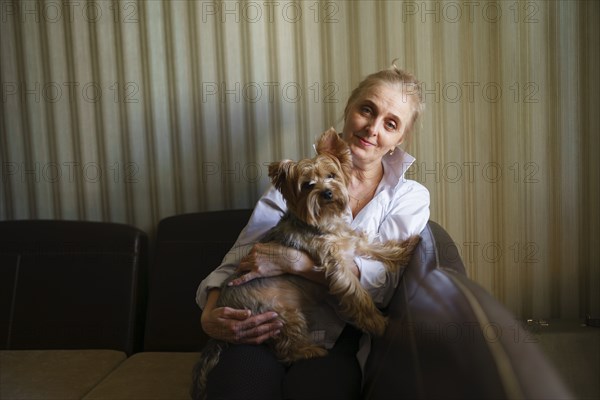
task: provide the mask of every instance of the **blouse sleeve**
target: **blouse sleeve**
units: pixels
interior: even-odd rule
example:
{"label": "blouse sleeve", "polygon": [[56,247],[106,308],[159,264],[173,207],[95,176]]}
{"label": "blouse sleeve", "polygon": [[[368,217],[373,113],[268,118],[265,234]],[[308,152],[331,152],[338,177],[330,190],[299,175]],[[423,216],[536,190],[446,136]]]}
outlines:
{"label": "blouse sleeve", "polygon": [[[403,240],[413,235],[419,234],[425,227],[429,219],[430,213],[429,207],[430,199],[428,190],[417,182],[407,180],[391,201],[391,205],[385,214],[379,226],[378,237],[380,241],[395,240]],[[388,305],[401,276],[402,270],[395,273],[387,271],[383,263],[373,260],[356,256],[355,261],[361,273],[360,281],[362,286],[369,292],[378,307],[384,307]]]}
{"label": "blouse sleeve", "polygon": [[234,272],[243,257],[247,255],[255,243],[259,241],[269,229],[276,225],[285,212],[286,208],[285,201],[279,192],[275,188],[271,186],[258,202],[247,224],[238,237],[234,245],[225,256],[220,265],[201,282],[196,293],[196,302],[202,310],[206,304],[209,290],[220,287],[223,282]]}

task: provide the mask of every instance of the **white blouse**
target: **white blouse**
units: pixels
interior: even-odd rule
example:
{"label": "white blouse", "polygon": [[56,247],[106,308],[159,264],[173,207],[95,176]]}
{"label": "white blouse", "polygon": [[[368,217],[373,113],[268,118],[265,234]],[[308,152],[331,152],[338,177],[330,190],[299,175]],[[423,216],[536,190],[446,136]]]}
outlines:
{"label": "white blouse", "polygon": [[[353,229],[359,229],[367,233],[374,240],[401,240],[421,232],[425,227],[430,215],[429,207],[430,199],[428,190],[419,183],[404,178],[404,173],[416,159],[400,149],[391,154],[385,155],[382,160],[384,171],[383,177],[372,200],[353,218],[349,207],[345,217]],[[269,229],[275,226],[286,210],[286,204],[279,191],[271,186],[258,202],[247,225],[242,231],[234,245],[224,258],[220,266],[200,283],[196,296],[196,301],[200,308],[205,308],[209,289],[218,288],[233,273],[241,260]],[[370,293],[378,307],[385,307],[391,299],[402,272],[389,273],[381,262],[358,257],[354,259],[360,271],[360,284]],[[346,324],[331,306],[325,306],[309,317],[314,322],[311,326],[312,335],[315,342],[328,348],[332,347]]]}

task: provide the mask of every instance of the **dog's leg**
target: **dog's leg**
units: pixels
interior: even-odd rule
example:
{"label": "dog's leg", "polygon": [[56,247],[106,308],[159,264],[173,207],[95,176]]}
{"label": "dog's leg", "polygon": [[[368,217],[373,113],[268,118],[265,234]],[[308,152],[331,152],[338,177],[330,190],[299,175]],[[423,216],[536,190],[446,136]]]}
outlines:
{"label": "dog's leg", "polygon": [[390,271],[395,271],[402,267],[405,267],[409,262],[415,248],[421,240],[420,236],[415,235],[410,237],[406,240],[401,242],[391,241],[380,243],[370,243],[363,238],[360,239],[357,245],[357,254],[366,256],[373,259],[383,262]]}
{"label": "dog's leg", "polygon": [[357,277],[352,273],[350,269],[340,264],[337,258],[334,256],[324,261],[326,272],[326,276],[328,280],[330,293],[336,297],[340,303],[340,311],[346,316],[351,319],[358,328],[362,330],[379,336],[383,335],[387,324],[387,320],[376,307],[370,295],[361,285]]}
{"label": "dog's leg", "polygon": [[280,335],[274,338],[274,349],[277,356],[283,363],[291,363],[298,360],[326,356],[327,350],[314,344],[310,339],[308,325],[305,317],[298,309],[287,310],[277,310],[279,317],[283,323]]}

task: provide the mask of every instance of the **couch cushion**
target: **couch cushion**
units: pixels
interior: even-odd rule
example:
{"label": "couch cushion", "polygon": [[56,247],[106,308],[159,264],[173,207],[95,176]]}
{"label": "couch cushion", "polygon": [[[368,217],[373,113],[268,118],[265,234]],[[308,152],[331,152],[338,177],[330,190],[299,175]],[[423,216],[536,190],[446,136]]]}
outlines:
{"label": "couch cushion", "polygon": [[199,353],[160,353],[147,352],[136,354],[128,359],[107,377],[83,399],[88,400],[113,399],[144,400],[190,400],[189,392],[192,380],[192,371],[194,364],[198,361]]}
{"label": "couch cushion", "polygon": [[112,350],[6,350],[0,352],[0,400],[47,400],[56,399],[64,400],[81,398],[121,363],[126,357],[125,353]]}
{"label": "couch cushion", "polygon": [[122,224],[76,221],[40,220],[0,221],[0,323],[0,349],[14,350],[37,349],[82,349],[86,348],[122,350],[131,355],[136,349],[135,342],[140,344],[143,331],[144,289],[144,280],[147,239],[145,234],[136,228]]}

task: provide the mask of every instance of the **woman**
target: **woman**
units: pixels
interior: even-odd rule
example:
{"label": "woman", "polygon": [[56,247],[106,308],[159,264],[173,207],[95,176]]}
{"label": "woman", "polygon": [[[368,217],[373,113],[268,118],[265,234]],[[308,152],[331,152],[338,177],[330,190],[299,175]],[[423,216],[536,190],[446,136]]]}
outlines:
{"label": "woman", "polygon": [[[236,284],[252,279],[289,273],[299,275],[317,282],[325,282],[322,273],[314,270],[314,264],[308,255],[300,251],[257,242],[264,233],[276,224],[286,209],[284,200],[273,187],[257,203],[250,221],[221,265],[202,282],[197,292],[197,302],[203,311],[201,319],[203,330],[212,337],[235,344],[222,353],[219,363],[208,376],[207,399],[288,399],[297,398],[350,399],[359,398],[363,365],[369,348],[369,339],[339,318],[332,307],[325,305],[315,317],[320,326],[313,333],[313,339],[330,350],[327,357],[304,360],[287,367],[277,361],[264,342],[279,333],[281,323],[273,312],[250,316],[250,311],[215,307],[221,283],[236,269],[247,272]],[[343,135],[352,152],[353,166],[348,189],[350,197],[349,223],[353,227],[377,236],[382,240],[401,239],[421,232],[429,219],[429,193],[424,187],[402,176],[415,159],[397,147],[410,136],[423,107],[419,84],[413,76],[394,66],[370,75],[352,92],[345,109]],[[382,264],[377,261],[355,258],[354,272],[379,306],[388,305],[401,273],[388,274]]]}

